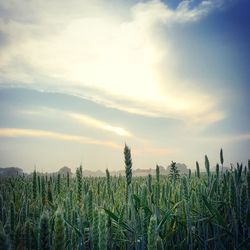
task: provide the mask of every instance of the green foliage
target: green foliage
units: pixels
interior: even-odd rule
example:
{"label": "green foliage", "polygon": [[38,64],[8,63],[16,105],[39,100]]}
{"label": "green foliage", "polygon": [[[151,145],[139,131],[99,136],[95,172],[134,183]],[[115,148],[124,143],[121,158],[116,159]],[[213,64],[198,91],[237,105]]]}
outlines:
{"label": "green foliage", "polygon": [[40,225],[39,242],[39,249],[42,250],[49,250],[51,249],[50,244],[50,239],[49,234],[50,236],[49,227],[49,220],[48,216],[46,212],[44,212],[41,217],[40,221]]}
{"label": "green foliage", "polygon": [[169,171],[168,177],[175,187],[176,182],[179,178],[180,176],[179,171],[176,165],[176,164],[177,163],[172,161],[170,168],[170,173]]}
{"label": "green foliage", "polygon": [[236,188],[234,178],[235,177],[231,176],[230,181],[229,197],[229,203],[232,209],[236,207]]}
{"label": "green foliage", "polygon": [[197,177],[200,178],[200,169],[199,164],[196,160],[196,167]]}
{"label": "green foliage", "polygon": [[250,168],[247,173],[247,185],[248,195],[248,199],[250,199]]}
{"label": "green foliage", "polygon": [[104,250],[107,249],[107,217],[105,213],[101,212],[99,214],[99,219],[98,230],[99,240],[98,245],[100,250]]}
{"label": "green foliage", "polygon": [[77,235],[75,230],[73,230],[71,235],[72,249],[77,249]]}
{"label": "green foliage", "polygon": [[69,189],[70,185],[70,181],[69,172],[67,172],[67,186]]}
{"label": "green foliage", "polygon": [[219,164],[216,164],[216,175],[218,179],[219,176]]}
{"label": "green foliage", "polygon": [[110,174],[108,169],[106,169],[106,179],[108,192],[109,198],[111,194],[110,177]]}
{"label": "green foliage", "polygon": [[59,209],[56,213],[55,218],[54,241],[53,239],[54,250],[59,250],[64,249],[65,245],[64,241],[65,239],[65,235],[64,220],[60,210]]}
{"label": "green foliage", "polygon": [[147,245],[147,249],[149,250],[153,250],[157,249],[157,233],[156,231],[157,221],[155,216],[152,216],[150,219],[149,228],[148,226],[147,241],[148,241]]}
{"label": "green foliage", "polygon": [[158,164],[156,167],[156,196],[155,194],[156,199],[156,203],[157,207],[159,207],[160,197],[160,170]]}
{"label": "green foliage", "polygon": [[38,191],[40,194],[41,190],[41,186],[40,175],[37,176],[37,181]]}
{"label": "green foliage", "polygon": [[129,189],[129,187],[132,181],[132,165],[131,152],[128,146],[125,144],[124,150],[125,166],[126,182],[126,203],[128,203]]}
{"label": "green foliage", "polygon": [[58,195],[60,193],[61,189],[61,176],[59,173],[57,176],[57,189]]}
{"label": "green foliage", "polygon": [[220,160],[222,166],[224,162],[223,152],[222,148],[220,151]]}
{"label": "green foliage", "polygon": [[33,186],[33,199],[35,200],[37,196],[37,183],[36,170],[34,170],[33,175],[33,184],[32,182]]}
{"label": "green foliage", "polygon": [[1,194],[0,195],[0,221],[3,221],[3,198]]}
{"label": "green foliage", "polygon": [[10,250],[10,242],[8,236],[6,234],[2,224],[0,220],[0,250]]}
{"label": "green foliage", "polygon": [[98,249],[99,241],[99,233],[98,226],[99,220],[97,219],[99,219],[97,210],[94,210],[93,215],[93,222],[92,233],[93,249]]}
{"label": "green foliage", "polygon": [[149,173],[147,183],[149,192],[152,192],[152,175],[150,174]]}
{"label": "green foliage", "polygon": [[45,181],[44,176],[42,176],[41,187],[41,193],[42,203],[44,207],[47,203],[46,193],[45,186]]}
{"label": "green foliage", "polygon": [[12,233],[15,231],[15,221],[16,223],[15,214],[15,206],[14,202],[11,202],[10,207],[10,225]]}
{"label": "green foliage", "polygon": [[48,195],[47,193],[48,199],[48,200],[52,205],[53,201],[52,189],[51,184],[51,180],[49,180],[48,183],[48,193],[47,191]]}
{"label": "green foliage", "polygon": [[93,218],[93,197],[91,188],[88,192],[87,206],[87,210],[88,220],[91,225]]}
{"label": "green foliage", "polygon": [[206,171],[208,176],[210,176],[210,165],[207,155],[205,155],[205,165]]}
{"label": "green foliage", "polygon": [[248,204],[247,193],[246,185],[243,185],[240,198],[240,222],[244,225],[246,225],[246,219]]}
{"label": "green foliage", "polygon": [[82,169],[81,165],[79,169],[78,167],[76,171],[77,185],[77,198],[79,205],[81,204],[82,200]]}
{"label": "green foliage", "polygon": [[11,245],[11,249],[15,249],[16,247],[16,239],[15,235],[16,231],[16,211],[14,202],[12,201],[10,204],[10,231]]}
{"label": "green foliage", "polygon": [[[249,169],[241,164],[229,171],[219,171],[220,165],[216,165],[216,171],[210,170],[208,158],[205,157],[206,174],[200,172],[200,166],[196,162],[196,174],[184,176],[180,174],[174,162],[172,162],[169,177],[160,172],[160,167],[156,166],[155,173],[144,177],[132,177],[132,160],[129,147],[125,146],[124,150],[125,164],[125,176],[110,176],[108,169],[105,177],[83,177],[81,165],[77,170],[76,175],[69,180],[68,176],[52,176],[44,177],[35,172],[29,176],[20,176],[10,179],[1,179],[0,186],[0,249],[36,250],[41,249],[65,249],[69,250],[82,249],[201,249],[247,249],[249,242],[250,212],[249,208],[250,200],[250,174]],[[38,182],[40,178],[40,193]],[[60,182],[60,187],[58,190],[58,182]],[[128,193],[130,198],[126,200]],[[224,164],[224,160],[219,162]]]}
{"label": "green foliage", "polygon": [[184,197],[187,201],[189,198],[189,193],[187,179],[185,175],[182,179],[183,190],[184,194]]}
{"label": "green foliage", "polygon": [[127,183],[128,187],[131,183],[132,179],[132,166],[131,151],[126,144],[124,149],[125,165],[125,170]]}
{"label": "green foliage", "polygon": [[30,250],[31,248],[31,237],[30,233],[31,229],[29,228],[31,228],[29,220],[25,222],[24,227],[24,246],[26,250]]}
{"label": "green foliage", "polygon": [[156,178],[158,185],[160,182],[160,170],[158,165],[156,165]]}

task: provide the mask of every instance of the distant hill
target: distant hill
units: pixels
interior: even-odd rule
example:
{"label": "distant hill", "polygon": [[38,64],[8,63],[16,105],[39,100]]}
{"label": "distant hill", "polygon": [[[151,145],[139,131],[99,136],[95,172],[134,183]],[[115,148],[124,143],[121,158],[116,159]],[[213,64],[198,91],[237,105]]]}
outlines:
{"label": "distant hill", "polygon": [[99,170],[95,171],[94,171],[83,169],[83,176],[86,177],[102,177],[106,176],[106,173],[103,172]]}
{"label": "distant hill", "polygon": [[59,170],[57,173],[60,173],[63,177],[63,175],[66,176],[67,176],[67,174],[68,172],[70,177],[74,174],[71,172],[71,168],[65,166],[60,169]]}
{"label": "distant hill", "polygon": [[[23,172],[23,169],[15,167],[9,167],[7,168],[0,168],[0,176],[1,178],[16,177],[24,174],[27,174]],[[70,178],[73,174],[70,168],[65,166],[61,168],[56,172],[49,173],[47,172],[43,173],[39,172],[37,172],[37,175],[41,175],[40,176],[44,175],[50,176],[57,175],[59,172],[61,175],[62,176],[67,176],[67,173],[68,171]]]}
{"label": "distant hill", "polygon": [[10,167],[6,168],[0,168],[0,176],[4,178],[9,177],[15,177],[19,175],[22,175],[23,174],[23,170],[21,168],[15,167]]}
{"label": "distant hill", "polygon": [[[133,176],[148,176],[149,174],[154,175],[156,174],[156,170],[155,168],[143,169],[138,169],[140,168],[133,170]],[[188,168],[185,164],[177,163],[176,165],[179,170],[181,175],[184,174],[188,174]],[[159,166],[161,176],[162,175],[167,175],[169,174],[170,166],[170,165],[166,168],[162,166]],[[112,170],[111,175],[125,175],[125,171],[123,170],[119,170],[121,171],[113,171]]]}
{"label": "distant hill", "polygon": [[[13,167],[9,168],[0,168],[0,176],[3,177],[11,177],[21,175],[23,174],[23,170],[20,168],[16,168]],[[37,175],[44,175],[50,176],[57,175],[59,172],[61,176],[67,176],[67,172],[71,178],[73,174],[70,167],[65,166],[61,168],[56,172],[49,172],[51,173],[45,172],[46,173],[37,172]],[[155,168],[143,169],[138,168],[134,170],[133,171],[133,176],[148,176],[149,174],[154,175],[155,175]],[[88,177],[102,177],[106,176],[106,173],[100,170],[94,171],[86,169],[83,168],[83,176]],[[180,174],[188,174],[188,169],[186,165],[185,164],[177,163],[176,165],[179,170],[180,170]],[[170,169],[170,165],[166,168],[162,166],[159,166],[161,175],[168,175]],[[118,175],[124,176],[125,174],[125,170],[123,169],[124,170],[114,171],[110,171],[110,174],[114,176],[120,176]]]}
{"label": "distant hill", "polygon": [[72,177],[73,173],[72,174],[71,168],[70,168],[66,166],[65,166],[61,168],[56,172],[48,172],[50,173],[46,172],[45,173],[37,172],[37,175],[44,175],[51,176],[60,174],[63,178],[64,175],[66,178],[68,172],[69,174],[69,176]]}

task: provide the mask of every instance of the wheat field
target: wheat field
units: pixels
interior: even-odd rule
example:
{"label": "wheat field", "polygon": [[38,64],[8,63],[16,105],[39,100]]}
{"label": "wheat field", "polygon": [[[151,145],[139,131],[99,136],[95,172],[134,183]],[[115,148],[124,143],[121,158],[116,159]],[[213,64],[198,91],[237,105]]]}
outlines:
{"label": "wheat field", "polygon": [[217,164],[215,172],[210,171],[209,157],[205,156],[205,166],[206,172],[201,172],[198,161],[196,165],[196,170],[186,175],[180,175],[179,171],[174,162],[172,162],[169,176],[162,176],[158,166],[156,166],[156,174],[145,177],[132,177],[132,158],[130,148],[125,144],[124,153],[125,176],[111,176],[107,168],[105,177],[84,177],[82,165],[77,169],[76,176],[53,176],[39,175],[34,171],[33,175],[2,179],[0,186],[0,249],[42,249],[68,250],[83,249],[186,249],[249,249],[250,223],[250,180],[249,161],[247,167],[240,164],[230,170],[223,170],[223,151],[220,152],[220,164]]}

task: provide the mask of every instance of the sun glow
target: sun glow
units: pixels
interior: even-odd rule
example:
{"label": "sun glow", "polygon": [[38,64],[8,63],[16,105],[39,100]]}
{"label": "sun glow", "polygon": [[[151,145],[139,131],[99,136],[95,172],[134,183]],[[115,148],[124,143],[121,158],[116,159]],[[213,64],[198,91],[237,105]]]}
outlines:
{"label": "sun glow", "polygon": [[[151,1],[138,3],[125,10],[122,15],[115,13],[113,9],[97,1],[96,8],[92,8],[93,3],[75,2],[72,7],[79,14],[67,17],[50,11],[49,6],[39,8],[35,8],[42,22],[31,25],[18,25],[15,21],[1,27],[10,37],[18,36],[18,48],[15,42],[2,52],[0,65],[2,69],[2,76],[11,82],[15,81],[22,82],[50,90],[54,88],[57,92],[63,88],[66,92],[72,89],[79,92],[85,93],[87,89],[91,89],[92,97],[97,96],[103,100],[102,104],[107,105],[112,102],[114,108],[129,111],[133,110],[140,114],[151,114],[163,117],[172,117],[197,121],[207,113],[213,113],[214,109],[209,103],[216,103],[216,96],[208,95],[204,98],[204,91],[192,88],[192,94],[186,90],[195,84],[185,83],[174,68],[179,62],[168,35],[164,35],[160,27],[164,26],[164,30],[168,30],[170,24],[196,21],[207,14],[212,8],[212,3],[200,4],[195,8],[190,9],[189,1],[183,1],[175,11],[171,9],[161,1]],[[112,130],[119,135],[128,136],[121,128],[106,127],[106,130]],[[14,62],[22,62],[22,67]],[[37,86],[37,82],[42,82],[41,86]],[[34,6],[30,2],[31,10]],[[35,36],[39,32],[39,39]],[[85,5],[90,6],[86,10]],[[209,117],[216,117],[213,114]]]}

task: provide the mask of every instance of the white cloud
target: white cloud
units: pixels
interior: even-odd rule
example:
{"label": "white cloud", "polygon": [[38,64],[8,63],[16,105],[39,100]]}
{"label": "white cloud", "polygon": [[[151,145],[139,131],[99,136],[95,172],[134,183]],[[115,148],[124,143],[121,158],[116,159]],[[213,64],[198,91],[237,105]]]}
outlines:
{"label": "white cloud", "polygon": [[67,141],[75,142],[84,144],[88,144],[101,145],[119,149],[121,149],[121,146],[117,144],[110,141],[103,141],[90,138],[78,135],[74,135],[61,133],[50,131],[40,130],[30,129],[10,128],[0,128],[0,137],[24,137],[43,138],[47,138],[56,140]]}
{"label": "white cloud", "polygon": [[178,63],[175,54],[171,49],[167,35],[163,35],[171,25],[197,21],[210,13],[221,1],[203,1],[195,7],[191,7],[192,1],[182,1],[175,10],[171,9],[165,4],[159,0],[131,4],[120,2],[107,3],[107,1],[73,1],[69,3],[65,1],[42,1],[32,2],[24,0],[1,4],[6,16],[0,20],[0,29],[10,40],[8,46],[0,50],[0,78],[2,83],[15,82],[35,87],[58,91],[71,91],[76,94],[87,97],[85,93],[89,88],[89,97],[107,106],[111,106],[129,112],[146,115],[172,117],[180,119],[187,119],[194,122],[210,123],[221,119],[226,115],[221,111],[217,111],[217,98],[208,93],[187,86],[195,86],[196,83],[187,83],[171,68]]}

